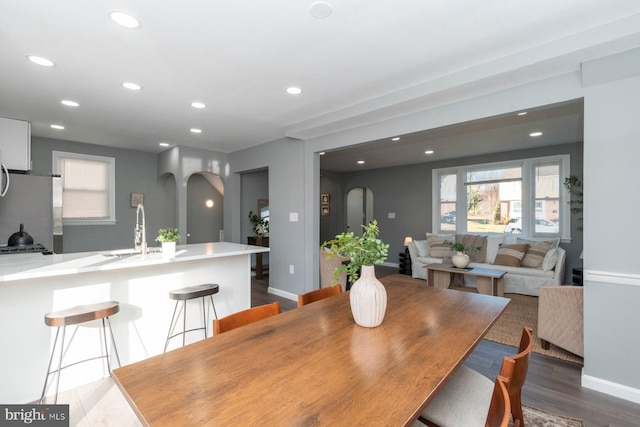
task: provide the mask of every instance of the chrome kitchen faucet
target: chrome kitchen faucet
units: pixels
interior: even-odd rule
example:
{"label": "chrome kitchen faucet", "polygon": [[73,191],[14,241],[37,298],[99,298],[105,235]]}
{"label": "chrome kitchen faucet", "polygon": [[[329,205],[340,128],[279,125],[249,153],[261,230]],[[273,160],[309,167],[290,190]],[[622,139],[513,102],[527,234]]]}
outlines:
{"label": "chrome kitchen faucet", "polygon": [[[147,254],[146,230],[145,221],[145,217],[144,208],[142,204],[138,204],[137,208],[136,217],[136,226],[134,230],[134,246],[135,250],[140,250],[143,256]],[[140,222],[140,212],[142,221]]]}

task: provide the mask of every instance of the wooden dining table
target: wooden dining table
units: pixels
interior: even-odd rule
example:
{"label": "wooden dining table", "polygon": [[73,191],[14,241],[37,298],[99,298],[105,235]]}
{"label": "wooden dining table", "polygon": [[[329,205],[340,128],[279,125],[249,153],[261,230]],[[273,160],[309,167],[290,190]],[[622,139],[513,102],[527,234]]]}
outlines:
{"label": "wooden dining table", "polygon": [[349,304],[349,291],[115,370],[112,376],[144,426],[161,426],[207,425],[212,426],[406,426],[412,423],[461,365],[509,303],[508,299],[467,292],[429,287],[426,282],[392,275],[381,279],[388,293],[387,311],[382,326],[364,329],[354,323]]}

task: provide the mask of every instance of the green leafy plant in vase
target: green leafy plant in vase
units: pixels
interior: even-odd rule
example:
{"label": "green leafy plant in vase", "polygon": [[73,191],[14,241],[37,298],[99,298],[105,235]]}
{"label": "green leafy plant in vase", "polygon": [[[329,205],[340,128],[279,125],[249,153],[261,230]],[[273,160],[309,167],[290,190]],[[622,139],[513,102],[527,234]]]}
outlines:
{"label": "green leafy plant in vase", "polygon": [[471,247],[467,248],[460,242],[453,242],[445,240],[443,243],[448,244],[451,249],[456,252],[451,258],[451,262],[458,268],[466,268],[470,262],[470,258],[467,253],[470,251],[481,250],[481,247]]}
{"label": "green leafy plant in vase", "polygon": [[329,247],[328,258],[340,255],[350,258],[350,262],[339,266],[334,271],[334,285],[342,272],[346,272],[352,285],[349,298],[354,321],[359,325],[365,327],[376,327],[382,323],[386,311],[387,297],[386,290],[380,281],[376,279],[374,265],[384,262],[387,258],[389,246],[378,238],[379,232],[377,221],[373,219],[371,223],[362,226],[364,230],[361,237],[352,232],[347,232],[336,235],[334,239],[323,243],[322,248]]}
{"label": "green leafy plant in vase", "polygon": [[177,228],[165,228],[163,229],[159,229],[158,234],[155,240],[162,244],[162,257],[170,259],[175,257],[176,248],[176,244],[180,239],[179,232]]}
{"label": "green leafy plant in vase", "polygon": [[446,240],[442,243],[447,244],[448,244],[450,248],[454,251],[459,252],[466,254],[471,251],[480,250],[483,248],[481,247],[472,247],[468,248],[463,245],[462,243],[458,242],[451,242]]}
{"label": "green leafy plant in vase", "polygon": [[179,232],[177,228],[166,228],[158,230],[158,235],[155,240],[160,243],[175,242],[179,242],[180,238]]}
{"label": "green leafy plant in vase", "polygon": [[254,233],[257,237],[267,236],[269,232],[269,221],[250,211],[248,216],[249,220],[252,225],[252,229]]}
{"label": "green leafy plant in vase", "polygon": [[389,245],[384,243],[378,238],[379,230],[376,219],[367,225],[362,225],[363,232],[361,237],[352,232],[346,232],[336,235],[334,239],[323,243],[322,248],[330,248],[326,256],[330,259],[338,255],[341,255],[352,259],[347,265],[343,264],[334,270],[334,278],[333,283],[336,283],[341,273],[346,272],[350,282],[353,283],[358,279],[361,266],[373,266],[381,263],[385,261],[388,255]]}

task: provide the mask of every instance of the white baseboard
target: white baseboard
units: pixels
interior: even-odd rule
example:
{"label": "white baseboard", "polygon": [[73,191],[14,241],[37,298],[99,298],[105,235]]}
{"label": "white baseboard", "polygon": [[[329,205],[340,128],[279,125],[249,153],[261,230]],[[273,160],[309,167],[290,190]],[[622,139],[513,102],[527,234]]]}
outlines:
{"label": "white baseboard", "polygon": [[640,389],[638,389],[623,385],[599,378],[583,374],[581,382],[583,387],[607,394],[616,397],[636,403],[640,403]]}
{"label": "white baseboard", "polygon": [[278,296],[297,302],[298,300],[298,296],[297,294],[293,294],[289,292],[283,291],[279,289],[269,286],[267,290],[268,293]]}

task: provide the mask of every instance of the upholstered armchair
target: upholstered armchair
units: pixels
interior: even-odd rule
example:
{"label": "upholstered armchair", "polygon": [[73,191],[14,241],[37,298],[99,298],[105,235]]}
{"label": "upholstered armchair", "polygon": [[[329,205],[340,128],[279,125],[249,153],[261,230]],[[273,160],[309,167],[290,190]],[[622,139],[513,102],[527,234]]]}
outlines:
{"label": "upholstered armchair", "polygon": [[[339,255],[328,259],[327,254],[328,250],[324,248],[320,248],[320,287],[323,288],[332,286],[332,282],[335,268],[341,265],[343,261],[347,261],[350,259]],[[346,273],[341,273],[337,283],[341,284],[347,290],[347,277]]]}
{"label": "upholstered armchair", "polygon": [[550,286],[540,288],[538,315],[538,328],[537,335],[542,341],[542,347],[548,350],[549,344],[553,344],[577,355],[584,357],[584,337],[583,302],[583,286]]}

